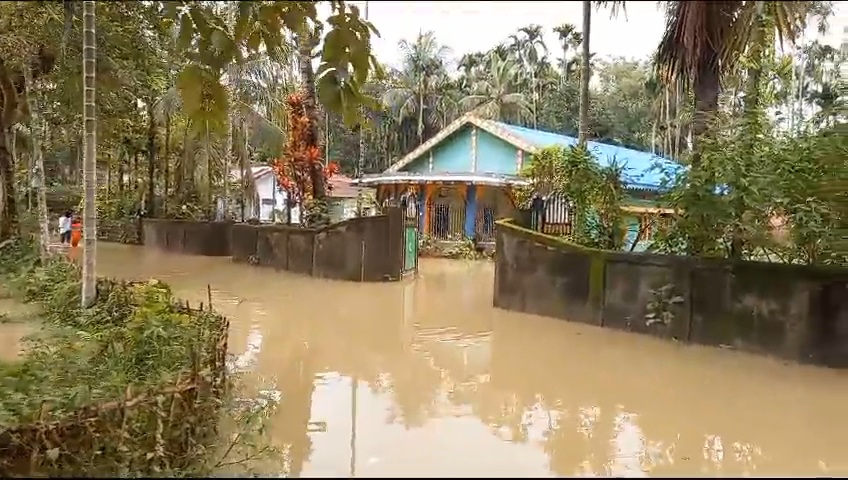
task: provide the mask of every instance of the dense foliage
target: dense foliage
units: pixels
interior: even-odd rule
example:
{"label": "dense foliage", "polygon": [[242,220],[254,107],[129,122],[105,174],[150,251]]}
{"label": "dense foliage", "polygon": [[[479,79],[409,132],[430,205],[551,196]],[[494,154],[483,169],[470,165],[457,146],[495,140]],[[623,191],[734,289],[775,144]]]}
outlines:
{"label": "dense foliage", "polygon": [[[35,246],[17,241],[0,249],[1,276],[9,294],[38,306],[43,326],[30,340],[22,360],[0,367],[0,473],[9,474],[35,474],[95,476],[206,475],[221,462],[218,432],[221,419],[230,411],[223,372],[226,321],[212,311],[193,311],[176,304],[167,286],[158,282],[128,284],[101,280],[99,300],[89,309],[80,308],[79,267],[59,257],[42,264]],[[240,427],[250,420],[239,413]]]}
{"label": "dense foliage", "polygon": [[596,159],[585,148],[577,146],[568,148],[556,147],[547,148],[534,155],[521,174],[533,182],[518,194],[519,201],[525,208],[530,205],[532,195],[539,195],[551,201],[556,198],[565,199],[570,206],[573,220],[572,240],[588,246],[613,250],[621,248],[624,237],[624,226],[622,220],[622,209],[625,193],[621,178],[621,167],[614,163],[602,168]]}
{"label": "dense foliage", "polygon": [[[546,44],[542,27],[530,24],[488,50],[451,58],[450,48],[426,31],[400,44],[402,63],[378,68],[368,50],[368,38],[376,33],[355,7],[334,3],[328,26],[315,22],[317,6],[310,2],[178,2],[106,3],[97,4],[98,168],[103,200],[118,197],[148,214],[204,219],[214,216],[218,197],[233,204],[238,219],[255,193],[247,167],[284,157],[290,129],[286,100],[295,91],[305,95],[315,145],[325,163],[338,163],[340,173],[356,174],[360,158],[363,172],[379,172],[462,114],[471,111],[481,116],[571,135],[578,133],[582,33],[572,24],[556,27],[557,45]],[[17,181],[5,186],[9,218],[22,203],[34,209],[32,131],[44,131],[40,141],[45,170],[49,204],[81,184],[81,18],[75,9],[64,10],[57,4],[3,2],[0,28],[15,35],[4,35],[0,49],[9,79],[23,87],[22,66],[39,63],[32,71],[31,93],[45,128],[32,130],[23,100],[7,113],[0,150],[7,146]],[[827,14],[826,2],[804,2],[778,22],[765,23],[764,36],[733,26],[741,41],[715,40],[714,45],[737,53],[723,72],[718,107],[723,111],[741,112],[744,98],[756,98],[778,130],[798,134],[809,127],[832,127],[840,121],[839,50],[811,41],[785,53],[750,46],[774,43],[775,32],[796,31],[801,13]],[[655,152],[689,163],[696,96],[685,70],[671,78],[651,60],[592,57],[588,131],[591,139]],[[669,4],[670,29],[679,22],[713,22],[710,12]],[[669,37],[664,52],[689,52],[689,42]],[[351,128],[351,114],[364,102],[366,123]],[[754,15],[745,2],[732,2],[740,15]],[[766,19],[787,13],[777,7],[762,12]],[[315,73],[308,58],[321,57]],[[752,95],[751,84],[761,84],[761,94]],[[364,101],[361,92],[377,102]],[[354,75],[340,75],[350,67]]]}
{"label": "dense foliage", "polygon": [[[290,203],[308,206],[304,224],[311,226],[321,225],[327,221],[326,205],[320,196],[320,192],[331,190],[330,178],[338,172],[338,165],[333,162],[324,165],[323,156],[318,140],[312,133],[314,129],[313,120],[307,112],[303,94],[295,93],[288,96],[287,103],[289,132],[282,158],[274,159],[272,166],[278,184],[287,194]],[[291,209],[287,209],[288,215]],[[318,220],[319,215],[322,219]]]}

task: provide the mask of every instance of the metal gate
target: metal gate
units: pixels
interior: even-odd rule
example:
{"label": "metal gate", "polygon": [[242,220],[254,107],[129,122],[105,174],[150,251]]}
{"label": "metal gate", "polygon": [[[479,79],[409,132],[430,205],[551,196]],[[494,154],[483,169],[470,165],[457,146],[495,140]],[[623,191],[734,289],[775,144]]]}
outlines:
{"label": "metal gate", "polygon": [[401,207],[404,214],[404,228],[403,251],[404,253],[402,274],[417,271],[418,263],[419,211],[417,199],[414,193],[408,193],[401,198]]}

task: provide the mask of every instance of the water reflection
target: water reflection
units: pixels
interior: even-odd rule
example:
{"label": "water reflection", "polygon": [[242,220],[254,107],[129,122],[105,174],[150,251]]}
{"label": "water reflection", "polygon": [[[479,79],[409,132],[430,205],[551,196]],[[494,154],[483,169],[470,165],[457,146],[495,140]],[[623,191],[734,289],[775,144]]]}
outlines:
{"label": "water reflection", "polygon": [[282,396],[270,431],[274,443],[288,453],[285,465],[262,466],[268,473],[295,476],[520,476],[773,475],[848,474],[843,455],[848,443],[841,433],[848,425],[840,400],[848,394],[848,377],[842,372],[795,366],[732,352],[677,345],[639,336],[495,310],[491,306],[492,269],[490,264],[424,260],[419,280],[400,284],[362,285],[315,280],[210,258],[169,256],[129,247],[101,246],[99,267],[116,276],[156,276],[170,281],[179,295],[195,301],[205,300],[207,283],[213,285],[213,304],[232,319],[230,347],[238,356],[234,365],[275,381]]}

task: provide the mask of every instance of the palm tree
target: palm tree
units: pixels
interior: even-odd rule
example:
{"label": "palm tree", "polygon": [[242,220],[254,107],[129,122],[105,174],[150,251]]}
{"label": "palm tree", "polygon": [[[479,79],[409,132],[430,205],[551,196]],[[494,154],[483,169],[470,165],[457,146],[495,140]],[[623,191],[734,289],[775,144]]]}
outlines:
{"label": "palm tree", "polygon": [[691,84],[695,99],[692,129],[695,154],[691,162],[695,168],[698,164],[698,141],[707,131],[711,120],[717,111],[722,75],[736,66],[737,61],[754,40],[762,41],[771,35],[762,35],[762,19],[767,16],[773,20],[772,29],[779,38],[794,42],[795,37],[806,25],[806,17],[817,9],[817,2],[745,2],[741,1],[719,2],[696,0],[670,2],[666,3],[666,28],[657,51],[656,62],[659,76],[665,81],[682,80],[687,87]]}
{"label": "palm tree", "polygon": [[526,95],[517,91],[515,83],[520,71],[520,66],[510,59],[503,59],[495,55],[491,55],[488,60],[489,65],[485,75],[473,83],[471,94],[465,97],[462,101],[464,107],[485,118],[497,120],[517,120],[531,112]]}
{"label": "palm tree", "polygon": [[525,71],[529,73],[530,78],[532,122],[534,128],[538,127],[538,108],[539,94],[538,73],[540,64],[544,56],[547,52],[547,48],[543,40],[542,27],[538,25],[531,25],[520,29],[518,34],[510,36],[512,43],[511,47],[518,59],[524,67]]}
{"label": "palm tree", "polygon": [[82,307],[90,307],[96,299],[96,217],[96,140],[95,76],[96,41],[95,32],[95,1],[87,0],[83,3],[83,133],[85,142],[83,167],[84,173],[84,235],[83,258],[82,297]]}
{"label": "palm tree", "polygon": [[417,36],[415,42],[401,41],[399,45],[403,55],[403,75],[407,78],[404,84],[388,90],[384,96],[384,102],[397,113],[407,115],[413,112],[417,115],[417,132],[419,143],[423,143],[425,135],[425,111],[428,106],[427,101],[430,95],[434,93],[434,88],[435,79],[444,72],[446,58],[450,51],[446,46],[439,45],[432,30]]}
{"label": "palm tree", "polygon": [[571,75],[574,63],[574,60],[568,60],[568,54],[571,49],[576,49],[582,42],[582,34],[576,30],[574,25],[566,23],[556,27],[552,30],[558,34],[562,50],[561,73],[560,79],[563,84]]}

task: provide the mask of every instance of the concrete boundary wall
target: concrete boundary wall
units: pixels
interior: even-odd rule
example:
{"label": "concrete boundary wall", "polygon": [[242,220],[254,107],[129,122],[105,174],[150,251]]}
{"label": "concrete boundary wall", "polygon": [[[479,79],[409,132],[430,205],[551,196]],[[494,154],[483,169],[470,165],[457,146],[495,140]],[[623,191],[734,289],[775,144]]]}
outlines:
{"label": "concrete boundary wall", "polygon": [[389,209],[388,215],[350,219],[317,229],[311,229],[282,225],[259,225],[219,222],[199,222],[176,220],[144,219],[142,240],[145,245],[176,253],[209,256],[232,256],[233,260],[323,278],[353,281],[391,281],[400,279],[403,266],[403,215],[400,209]]}
{"label": "concrete boundary wall", "polygon": [[686,257],[593,250],[520,227],[508,220],[498,222],[496,233],[496,256],[494,305],[500,308],[647,334],[700,344],[732,347],[798,361],[848,368],[848,268],[808,266],[698,259]]}

